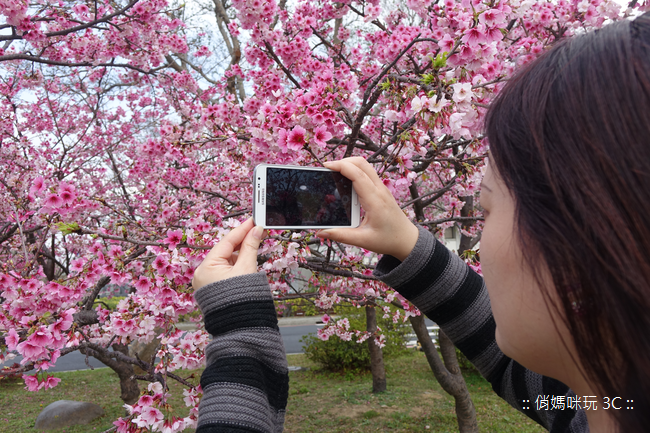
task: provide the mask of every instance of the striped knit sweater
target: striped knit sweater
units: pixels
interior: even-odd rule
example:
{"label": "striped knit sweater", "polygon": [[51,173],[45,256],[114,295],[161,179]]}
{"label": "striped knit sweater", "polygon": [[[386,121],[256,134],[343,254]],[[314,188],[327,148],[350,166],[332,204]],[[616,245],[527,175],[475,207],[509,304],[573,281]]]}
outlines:
{"label": "striped knit sweater", "polygon": [[537,410],[536,403],[538,397],[564,396],[574,398],[575,394],[563,383],[530,371],[502,353],[496,344],[495,335],[496,326],[491,310],[489,297],[482,278],[439,242],[424,228],[418,227],[420,232],[418,240],[411,254],[402,262],[391,256],[381,257],[374,274],[418,307],[425,315],[438,324],[443,331],[477,368],[490,383],[497,394],[511,405],[553,433],[560,432],[583,433],[589,431],[585,411],[571,409],[557,410]]}
{"label": "striped knit sweater", "polygon": [[274,433],[282,431],[288,394],[288,368],[283,343],[277,323],[277,318],[268,282],[264,273],[256,273],[233,278],[206,285],[195,292],[195,298],[203,314],[206,330],[214,337],[206,349],[207,366],[201,378],[201,384],[204,394],[200,403],[197,433]]}
{"label": "striped knit sweater", "polygon": [[[210,284],[196,291],[195,297],[204,315],[206,328],[214,337],[207,349],[207,368],[200,379],[204,394],[199,407],[198,433],[282,432],[288,392],[287,364],[269,286],[264,274],[259,272]],[[430,318],[435,321],[492,385],[496,393],[517,409],[552,432],[585,433],[589,431],[585,410],[536,410],[535,403],[538,396],[556,396],[575,397],[574,393],[563,383],[528,370],[502,353],[495,342],[495,324],[491,311],[489,298],[481,277],[475,273],[457,256],[451,253],[426,230],[419,226],[420,234],[413,252],[402,262],[386,254],[377,264],[375,275],[407,298]]]}

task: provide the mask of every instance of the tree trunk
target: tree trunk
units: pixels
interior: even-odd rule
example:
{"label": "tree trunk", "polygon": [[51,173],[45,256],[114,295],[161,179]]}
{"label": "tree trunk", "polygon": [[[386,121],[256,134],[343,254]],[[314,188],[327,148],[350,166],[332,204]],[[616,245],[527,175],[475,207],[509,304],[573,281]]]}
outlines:
{"label": "tree trunk", "polygon": [[455,347],[453,343],[442,330],[439,330],[439,337],[438,341],[445,366],[450,373],[454,378],[454,390],[452,395],[455,400],[455,408],[459,425],[459,432],[478,432],[475,408],[459,366]]}
{"label": "tree trunk", "polygon": [[[466,217],[471,216],[471,214],[474,209],[474,201],[472,196],[467,196],[460,199],[465,203],[461,211],[461,217]],[[473,239],[465,235],[461,234],[461,237],[458,248],[458,254],[461,255],[467,250],[471,249]],[[466,230],[472,225],[470,222],[464,222],[461,227]]]}
{"label": "tree trunk", "polygon": [[[371,369],[373,381],[373,393],[378,393],[386,390],[386,378],[382,350],[376,343],[374,337],[372,336],[367,341],[370,354]],[[373,336],[377,329],[377,323],[376,314],[374,306],[365,305],[367,330]]]}
{"label": "tree trunk", "polygon": [[[121,393],[120,398],[127,404],[132,405],[137,402],[140,396],[140,392],[137,380],[134,377],[134,372],[133,365],[104,355],[97,350],[89,348],[83,348],[79,350],[84,354],[94,357],[109,367],[116,372],[120,380]],[[128,346],[121,344],[113,344],[113,350],[128,356]]]}
{"label": "tree trunk", "polygon": [[437,380],[445,391],[454,397],[457,418],[460,433],[479,433],[475,409],[465,382],[459,368],[454,346],[441,329],[439,333],[439,342],[444,361],[441,360],[426,328],[424,317],[422,315],[409,318],[416,335],[421,344],[428,362]]}

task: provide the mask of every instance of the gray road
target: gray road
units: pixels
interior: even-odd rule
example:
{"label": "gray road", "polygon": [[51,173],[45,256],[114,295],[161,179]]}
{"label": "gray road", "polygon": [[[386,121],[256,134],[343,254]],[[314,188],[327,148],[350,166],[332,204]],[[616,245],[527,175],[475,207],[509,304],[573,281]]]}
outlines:
{"label": "gray road", "polygon": [[302,343],[298,341],[305,335],[317,332],[318,326],[316,325],[296,325],[292,326],[283,326],[279,328],[282,335],[286,353],[288,354],[303,353]]}

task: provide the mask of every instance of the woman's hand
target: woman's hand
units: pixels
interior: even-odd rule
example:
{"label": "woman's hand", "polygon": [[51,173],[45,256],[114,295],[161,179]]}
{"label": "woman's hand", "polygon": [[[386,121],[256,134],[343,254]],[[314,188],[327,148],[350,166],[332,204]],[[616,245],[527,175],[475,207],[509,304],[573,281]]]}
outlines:
{"label": "woman's hand", "polygon": [[259,245],[264,235],[264,229],[258,226],[254,226],[253,219],[249,218],[248,220],[227,234],[219,243],[214,246],[194,273],[192,285],[195,290],[208,284],[229,278],[257,272],[257,257]]}
{"label": "woman's hand", "polygon": [[371,165],[364,159],[359,156],[338,161],[324,163],[326,167],[342,174],[353,182],[353,186],[359,197],[360,204],[365,211],[365,216],[360,226],[356,228],[349,228],[327,229],[319,231],[316,235],[320,237],[353,245],[382,254],[389,254],[402,261],[409,255],[417,241],[419,233],[417,228],[399,207],[391,193],[383,183]]}

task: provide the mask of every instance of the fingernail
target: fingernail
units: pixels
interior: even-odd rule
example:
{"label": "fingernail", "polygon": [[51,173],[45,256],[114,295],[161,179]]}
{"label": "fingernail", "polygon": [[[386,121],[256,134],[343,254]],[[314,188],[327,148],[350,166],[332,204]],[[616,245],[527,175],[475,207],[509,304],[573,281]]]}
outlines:
{"label": "fingernail", "polygon": [[258,240],[261,240],[263,235],[264,229],[264,228],[260,226],[256,226],[253,230],[253,237]]}
{"label": "fingernail", "polygon": [[318,237],[323,238],[328,238],[330,234],[323,230],[321,230],[316,233],[317,238]]}

